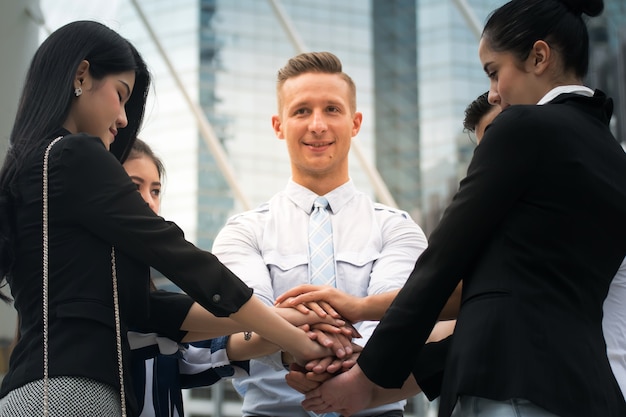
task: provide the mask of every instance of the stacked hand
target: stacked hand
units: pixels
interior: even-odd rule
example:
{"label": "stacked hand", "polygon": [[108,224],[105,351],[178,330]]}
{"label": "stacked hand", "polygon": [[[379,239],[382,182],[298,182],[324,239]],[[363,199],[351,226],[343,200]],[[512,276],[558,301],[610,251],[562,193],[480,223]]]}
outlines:
{"label": "stacked hand", "polygon": [[343,292],[332,286],[318,286],[306,284],[295,287],[281,295],[276,300],[275,305],[279,307],[292,307],[305,314],[312,312],[316,313],[320,317],[324,317],[328,315],[334,318],[343,318],[353,323],[365,320],[362,314],[364,298],[353,296]]}
{"label": "stacked hand", "polygon": [[[291,364],[290,371],[286,376],[286,380],[289,386],[302,393],[307,394],[307,399],[303,405],[307,404],[311,410],[318,412],[330,411],[334,404],[326,403],[320,395],[324,386],[329,383],[332,378],[347,371],[354,366],[362,348],[358,345],[352,343],[352,339],[361,337],[349,321],[361,321],[363,299],[349,295],[331,286],[323,286],[303,285],[290,290],[276,299],[276,307],[291,308],[311,318],[309,324],[309,337],[324,346],[333,349],[334,355],[312,360],[305,364]],[[331,324],[327,323],[330,318],[339,321],[344,321],[343,325]],[[351,409],[347,408],[341,412],[345,415]],[[312,323],[319,320],[324,322]]]}
{"label": "stacked hand", "polygon": [[337,310],[333,305],[341,305],[343,311],[354,317],[354,310],[359,298],[345,294],[333,287],[327,286],[302,285],[293,289],[278,297],[275,304],[279,311],[292,310],[299,312],[304,318],[309,337],[318,342],[321,346],[331,349],[334,355],[314,362],[316,369],[325,371],[329,367],[334,373],[343,366],[342,362],[350,358],[354,351],[352,339],[361,337],[357,330]]}

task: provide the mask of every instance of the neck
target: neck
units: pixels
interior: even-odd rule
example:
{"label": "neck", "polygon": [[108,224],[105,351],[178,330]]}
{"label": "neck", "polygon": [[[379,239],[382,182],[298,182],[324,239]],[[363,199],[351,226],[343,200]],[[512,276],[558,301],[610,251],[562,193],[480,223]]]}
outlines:
{"label": "neck", "polygon": [[559,76],[554,77],[554,78],[550,84],[549,88],[546,92],[552,89],[560,86],[569,85],[583,85],[583,80],[577,76],[573,73],[569,72],[570,73],[562,74]]}
{"label": "neck", "polygon": [[323,196],[348,182],[349,178],[348,176],[334,177],[325,176],[315,177],[310,176],[305,178],[293,175],[292,178],[294,182],[310,190],[319,196]]}

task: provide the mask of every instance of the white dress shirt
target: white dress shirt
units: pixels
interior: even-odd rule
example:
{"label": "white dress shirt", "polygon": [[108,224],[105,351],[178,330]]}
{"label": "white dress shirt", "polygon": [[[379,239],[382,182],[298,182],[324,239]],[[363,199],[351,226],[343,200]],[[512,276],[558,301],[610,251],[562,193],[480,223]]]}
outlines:
{"label": "white dress shirt", "polygon": [[626,259],[624,259],[610,285],[608,294],[603,306],[603,310],[604,314],[602,323],[604,336],[607,347],[607,355],[614,374],[620,386],[622,393],[626,400],[626,306],[624,305],[626,300]]}
{"label": "white dress shirt", "polygon": [[[336,287],[342,291],[360,297],[388,292],[402,287],[413,268],[418,257],[428,245],[422,230],[406,212],[375,203],[365,194],[356,190],[351,180],[343,185],[325,195],[330,206],[336,264]],[[253,289],[255,295],[271,306],[277,296],[298,285],[308,283],[308,222],[316,194],[290,180],[285,190],[277,194],[268,202],[253,210],[232,217],[218,235],[212,251],[222,262]],[[234,380],[235,387],[244,396],[243,415],[286,417],[309,416],[300,405],[304,397],[286,384],[279,353],[260,360],[251,360],[249,377]],[[404,401],[357,413],[356,416],[373,416],[386,411],[403,409]],[[364,345],[378,322],[363,322],[356,325],[363,338],[354,340]]]}

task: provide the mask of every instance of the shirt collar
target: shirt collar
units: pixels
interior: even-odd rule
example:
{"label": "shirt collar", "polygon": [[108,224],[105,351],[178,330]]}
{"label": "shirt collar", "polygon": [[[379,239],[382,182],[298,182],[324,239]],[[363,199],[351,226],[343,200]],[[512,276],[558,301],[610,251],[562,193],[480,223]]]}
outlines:
{"label": "shirt collar", "polygon": [[542,105],[547,103],[551,101],[558,96],[562,94],[569,93],[573,93],[591,97],[595,94],[592,89],[582,85],[562,85],[554,88],[547,93],[543,98],[539,100],[538,105]]}
{"label": "shirt collar", "polygon": [[[297,183],[290,179],[285,190],[285,193],[290,200],[308,214],[312,212],[314,200],[319,196],[307,188]],[[331,191],[323,196],[328,200],[331,212],[335,214],[339,212],[347,203],[351,199],[356,195],[357,191],[355,186],[351,179],[349,181]]]}

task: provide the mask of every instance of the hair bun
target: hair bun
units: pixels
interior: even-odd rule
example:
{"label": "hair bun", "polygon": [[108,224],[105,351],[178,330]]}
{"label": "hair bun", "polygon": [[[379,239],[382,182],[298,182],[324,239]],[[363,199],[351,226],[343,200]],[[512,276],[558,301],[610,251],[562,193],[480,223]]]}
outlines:
{"label": "hair bun", "polygon": [[568,7],[571,11],[577,15],[585,14],[592,17],[597,16],[603,11],[604,5],[603,0],[558,0]]}

